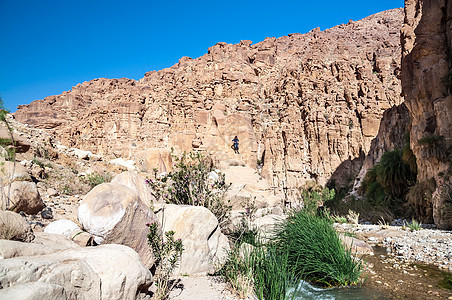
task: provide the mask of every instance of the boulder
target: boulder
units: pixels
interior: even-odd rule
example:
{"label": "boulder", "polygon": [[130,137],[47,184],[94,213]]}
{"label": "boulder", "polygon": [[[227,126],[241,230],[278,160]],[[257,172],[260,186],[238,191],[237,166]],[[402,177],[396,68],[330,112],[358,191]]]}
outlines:
{"label": "boulder", "polygon": [[[17,241],[4,240],[0,240],[0,259],[7,259],[16,257],[27,256],[32,256],[45,255],[59,252],[70,249],[76,249],[80,248],[77,244],[65,238],[61,235],[47,234],[53,236],[51,238],[47,236],[43,238],[36,238],[33,242],[29,243],[25,243]],[[36,233],[37,236],[42,237],[42,233]]]}
{"label": "boulder", "polygon": [[40,211],[45,208],[45,205],[41,198],[36,185],[34,182],[22,181],[15,181],[11,183],[9,192],[10,198],[10,204],[9,209],[18,212],[22,211],[28,214],[36,214]]}
{"label": "boulder", "polygon": [[44,208],[41,212],[41,217],[44,219],[52,219],[53,217],[53,215],[51,207],[48,207]]}
{"label": "boulder", "polygon": [[43,232],[36,232],[35,234],[35,238],[33,241],[34,244],[44,245],[49,247],[49,244],[53,246],[58,247],[59,251],[64,250],[69,248],[73,248],[78,246],[77,244],[70,240],[65,238],[61,235],[52,234]]}
{"label": "boulder", "polygon": [[136,192],[127,186],[113,183],[104,183],[97,186],[88,193],[82,200],[78,209],[78,219],[84,230],[93,235],[94,239],[97,244],[108,244],[112,243],[125,245],[130,247],[136,251],[140,256],[143,265],[149,268],[154,264],[154,258],[147,242],[147,236],[148,230],[146,223],[157,221],[156,217],[149,207],[141,201]]}
{"label": "boulder", "polygon": [[231,166],[224,170],[226,184],[232,184],[226,195],[226,200],[230,202],[232,206],[232,209],[242,209],[253,205],[259,208],[270,207],[276,206],[282,203],[283,195],[279,193],[276,194],[271,188],[267,180],[261,177],[255,169],[249,167],[239,166]]}
{"label": "boulder", "polygon": [[143,151],[138,152],[135,157],[135,161],[137,162],[137,167],[142,170],[149,173],[153,173],[155,168],[159,174],[164,172],[168,173],[172,171],[172,160],[171,153],[168,149],[160,148],[150,148]]}
{"label": "boulder", "polygon": [[364,255],[374,255],[374,253],[372,247],[367,243],[362,240],[352,237],[343,235],[339,235],[340,239],[341,239],[342,243],[345,247],[350,249],[352,254],[361,256]]}
{"label": "boulder", "polygon": [[75,148],[71,148],[70,150],[72,154],[80,159],[84,159],[87,160],[94,154],[90,151],[87,151]]}
{"label": "boulder", "polygon": [[[13,137],[15,146],[14,147],[16,153],[23,153],[27,152],[30,148],[30,142],[26,138],[22,137],[14,132],[12,132]],[[6,139],[10,140],[11,138],[11,132],[7,127],[5,123],[6,122],[1,122],[0,125],[0,138],[2,139]]]}
{"label": "boulder", "polygon": [[138,254],[129,247],[118,245],[101,245],[103,246],[72,249],[45,255],[16,257],[0,260],[0,284],[3,288],[0,292],[0,298],[5,300],[7,295],[11,295],[11,287],[22,286],[35,282],[43,282],[63,287],[63,292],[54,286],[46,288],[36,292],[31,299],[35,299],[39,295],[39,299],[53,299],[54,292],[59,291],[69,299],[143,299],[152,281],[152,275],[141,263]]}
{"label": "boulder", "polygon": [[72,221],[61,219],[63,220],[58,220],[51,223],[44,228],[44,232],[54,234],[61,234],[65,236],[66,238],[70,238],[71,233],[76,230],[81,231],[81,230],[77,224]]}
{"label": "boulder", "polygon": [[162,224],[163,231],[166,232],[171,230],[175,231],[175,239],[181,238],[184,248],[179,269],[179,273],[191,275],[211,273],[215,271],[215,266],[224,262],[228,252],[230,249],[228,240],[226,236],[222,234],[218,225],[218,221],[214,214],[204,207],[197,206],[177,205],[168,204],[157,214]]}
{"label": "boulder", "polygon": [[141,200],[148,206],[150,207],[152,203],[156,201],[152,193],[152,190],[148,184],[146,184],[145,179],[138,175],[132,172],[124,172],[114,177],[111,183],[116,184],[120,184],[128,187],[136,191]]}
{"label": "boulder", "polygon": [[68,298],[64,289],[63,286],[57,284],[42,282],[29,282],[31,283],[20,284],[16,285],[0,290],[0,296],[4,299],[12,299],[31,300],[50,299],[57,300],[64,300],[68,299]]}
{"label": "boulder", "polygon": [[0,211],[0,239],[21,241],[28,242],[32,241],[34,239],[34,235],[32,230],[29,224],[18,214],[14,212],[8,211]]}
{"label": "boulder", "polygon": [[109,163],[123,167],[130,171],[132,171],[136,169],[135,162],[132,160],[124,160],[124,159],[120,157],[109,161]]}
{"label": "boulder", "polygon": [[72,231],[69,236],[70,240],[74,241],[74,242],[80,246],[92,246],[97,245],[95,244],[93,236],[86,232],[81,230],[82,229],[77,229],[73,231]]}
{"label": "boulder", "polygon": [[0,162],[0,174],[3,186],[5,187],[14,181],[31,181],[31,178],[29,174],[27,169],[21,164],[16,162],[6,161],[4,162]]}

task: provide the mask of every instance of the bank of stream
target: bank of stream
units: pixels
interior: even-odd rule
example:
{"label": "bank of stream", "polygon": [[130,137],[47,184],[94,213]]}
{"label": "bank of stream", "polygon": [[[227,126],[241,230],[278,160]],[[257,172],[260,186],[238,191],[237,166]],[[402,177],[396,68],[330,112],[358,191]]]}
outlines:
{"label": "bank of stream", "polygon": [[452,277],[452,273],[438,269],[437,267],[429,265],[406,263],[388,253],[387,248],[377,246],[373,247],[375,255],[371,256],[367,256],[362,259],[366,262],[366,266],[363,276],[365,281],[363,285],[356,287],[324,289],[315,287],[305,282],[301,282],[295,295],[294,299],[351,300],[367,300],[402,299],[424,300],[425,299],[452,299],[452,292],[451,287]]}

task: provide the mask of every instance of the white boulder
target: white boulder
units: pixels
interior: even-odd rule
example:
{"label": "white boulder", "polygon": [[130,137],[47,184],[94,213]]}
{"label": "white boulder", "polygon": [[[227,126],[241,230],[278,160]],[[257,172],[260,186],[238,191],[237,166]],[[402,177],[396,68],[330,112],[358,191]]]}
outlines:
{"label": "white boulder", "polygon": [[143,264],[149,268],[154,264],[154,258],[147,241],[148,230],[146,223],[157,221],[155,214],[151,211],[149,207],[141,201],[137,193],[129,187],[120,184],[110,183],[104,183],[97,186],[88,193],[82,200],[78,209],[78,219],[84,230],[93,235],[94,239],[97,244],[119,244],[128,246],[135,250],[140,256]]}
{"label": "white boulder", "polygon": [[171,230],[175,231],[175,239],[181,238],[184,248],[179,269],[179,273],[191,275],[211,273],[215,271],[215,267],[224,262],[230,249],[228,239],[220,230],[217,219],[214,214],[204,207],[198,206],[176,205],[168,204],[157,214],[162,224],[163,231],[166,232]]}

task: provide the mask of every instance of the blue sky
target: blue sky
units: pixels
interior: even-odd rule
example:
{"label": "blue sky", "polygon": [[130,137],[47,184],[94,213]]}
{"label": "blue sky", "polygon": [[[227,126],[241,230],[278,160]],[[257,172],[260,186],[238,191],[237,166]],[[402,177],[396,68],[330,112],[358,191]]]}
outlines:
{"label": "blue sky", "polygon": [[101,77],[112,78],[124,77],[136,79],[143,77],[145,72],[170,67],[182,56],[199,57],[207,52],[207,48],[219,42],[236,43],[242,40],[262,41],[266,37],[278,37],[296,32],[305,33],[316,27],[324,29],[343,23],[347,23],[349,19],[358,20],[375,13],[404,5],[403,0],[357,1],[288,1],[284,0],[276,1],[157,1],[120,1],[110,0],[44,1],[28,0],[24,1],[0,0],[0,96],[9,110],[13,112],[19,104],[24,104],[69,90],[78,83]]}

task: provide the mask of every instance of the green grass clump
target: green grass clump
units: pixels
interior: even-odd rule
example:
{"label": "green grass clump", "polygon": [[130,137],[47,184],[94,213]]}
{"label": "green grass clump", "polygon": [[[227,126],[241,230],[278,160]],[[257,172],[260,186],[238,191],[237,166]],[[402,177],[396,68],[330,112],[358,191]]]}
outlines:
{"label": "green grass clump", "polygon": [[247,248],[236,246],[230,253],[226,262],[220,272],[226,279],[241,298],[245,298],[253,293],[259,300],[282,300],[287,299],[287,290],[291,287],[295,286],[295,278],[290,271],[288,258],[288,252],[281,252],[279,248],[274,244],[267,244],[269,245]]}
{"label": "green grass clump", "polygon": [[347,221],[346,217],[340,216],[333,216],[332,219],[335,223],[343,224],[347,223]]}
{"label": "green grass clump", "polygon": [[287,292],[288,288],[295,285],[295,278],[290,271],[290,265],[288,252],[280,252],[280,249],[274,245],[269,245],[266,247],[256,247],[249,257],[253,270],[254,291],[258,299],[269,299],[282,300],[287,299]]}
{"label": "green grass clump", "polygon": [[344,286],[357,284],[361,271],[362,266],[360,261],[356,261],[351,255],[350,250],[344,247],[338,235],[334,229],[329,219],[302,210],[294,213],[280,224],[276,227],[276,243],[281,251],[287,251],[290,271],[294,275],[315,284],[326,287],[339,286]]}
{"label": "green grass clump", "polygon": [[0,138],[0,146],[5,147],[5,146],[9,146],[13,144],[12,140],[8,138]]}
{"label": "green grass clump", "polygon": [[41,167],[45,167],[45,166],[44,162],[43,162],[36,158],[33,158],[32,162],[37,165]]}
{"label": "green grass clump", "polygon": [[111,181],[111,175],[107,174],[106,174],[93,173],[86,176],[85,181],[87,183],[92,187],[94,187],[102,183],[109,182]]}
{"label": "green grass clump", "polygon": [[421,230],[421,223],[413,219],[410,223],[406,224],[406,228],[407,226],[410,230],[412,232],[416,231]]}
{"label": "green grass clump", "polygon": [[[276,224],[270,237],[261,238],[255,229],[251,228],[245,220],[236,229],[231,235],[235,243],[230,252],[226,262],[219,272],[231,284],[232,288],[241,298],[245,298],[253,293],[259,299],[272,299],[281,300],[295,296],[299,280],[305,280],[322,287],[354,285],[358,283],[362,267],[361,260],[352,257],[350,250],[344,247],[337,233],[333,227],[333,220],[325,214],[318,215],[312,205],[305,205],[302,209],[291,212],[287,219]],[[329,196],[325,194],[320,200],[324,201]],[[295,287],[295,291],[288,291]]]}

